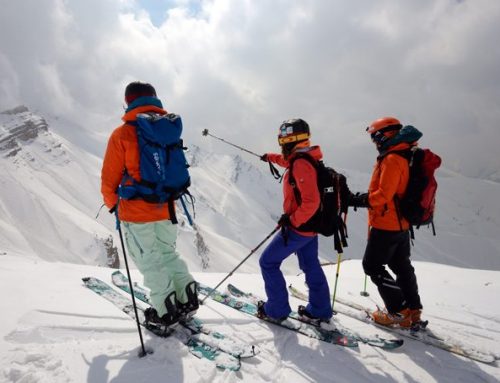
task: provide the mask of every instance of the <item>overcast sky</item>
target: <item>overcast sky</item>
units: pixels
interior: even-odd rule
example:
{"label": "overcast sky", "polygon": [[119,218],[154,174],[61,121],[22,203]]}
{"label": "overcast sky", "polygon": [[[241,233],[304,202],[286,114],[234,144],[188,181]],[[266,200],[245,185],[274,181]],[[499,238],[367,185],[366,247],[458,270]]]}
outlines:
{"label": "overcast sky", "polygon": [[406,124],[413,124],[425,134],[420,145],[430,147],[442,155],[445,167],[475,176],[500,175],[500,42],[500,0],[406,0],[309,1],[277,0],[270,1],[218,0],[207,1],[171,0],[0,0],[0,111],[23,103],[40,111],[78,120],[86,130],[108,134],[116,126],[123,111],[123,89],[129,81],[138,80],[152,82],[168,110],[183,115],[187,142],[205,145],[209,149],[234,153],[234,149],[201,136],[202,129],[258,152],[278,150],[276,136],[281,120],[300,116],[310,123],[314,142],[321,144],[327,160],[332,165],[370,171],[376,153],[364,129],[373,119],[391,114]]}

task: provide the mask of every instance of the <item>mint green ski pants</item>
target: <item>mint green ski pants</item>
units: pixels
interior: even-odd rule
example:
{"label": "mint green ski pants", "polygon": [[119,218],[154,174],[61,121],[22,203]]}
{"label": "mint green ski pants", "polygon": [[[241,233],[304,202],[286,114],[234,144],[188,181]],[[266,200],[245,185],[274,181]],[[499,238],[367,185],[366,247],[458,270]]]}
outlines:
{"label": "mint green ski pants", "polygon": [[187,302],[186,286],[194,280],[188,269],[186,264],[179,256],[176,250],[177,227],[167,220],[153,222],[139,223],[123,222],[125,240],[129,255],[132,259],[144,278],[144,285],[150,289],[150,298],[152,306],[156,309],[160,317],[166,314],[165,298],[175,291],[177,300],[183,303]]}

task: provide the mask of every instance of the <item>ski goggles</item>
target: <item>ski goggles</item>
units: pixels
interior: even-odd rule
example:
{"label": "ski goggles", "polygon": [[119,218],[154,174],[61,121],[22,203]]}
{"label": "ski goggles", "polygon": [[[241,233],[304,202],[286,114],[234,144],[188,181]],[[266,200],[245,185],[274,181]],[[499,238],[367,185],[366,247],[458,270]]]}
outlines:
{"label": "ski goggles", "polygon": [[[389,139],[389,136],[384,133],[386,133],[398,130],[400,130],[402,126],[400,125],[390,125],[377,131],[370,134],[371,138],[373,142],[379,145],[383,143],[388,139]],[[365,131],[369,132],[371,127],[367,127]]]}
{"label": "ski goggles", "polygon": [[280,136],[278,136],[278,142],[280,146],[282,146],[289,143],[297,142],[306,140],[311,136],[307,133],[300,133],[300,134],[284,136],[283,138],[280,134]]}

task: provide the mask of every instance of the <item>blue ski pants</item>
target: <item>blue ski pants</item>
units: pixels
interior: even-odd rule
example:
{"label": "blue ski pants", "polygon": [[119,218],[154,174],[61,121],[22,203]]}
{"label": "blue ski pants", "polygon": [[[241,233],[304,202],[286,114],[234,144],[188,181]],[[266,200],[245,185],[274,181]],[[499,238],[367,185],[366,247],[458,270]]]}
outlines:
{"label": "blue ski pants", "polygon": [[265,285],[266,294],[268,299],[264,307],[267,316],[274,318],[282,318],[287,316],[292,311],[289,304],[286,282],[280,268],[283,261],[293,253],[297,254],[300,269],[305,273],[306,282],[309,288],[309,302],[306,308],[308,312],[317,317],[324,318],[331,318],[332,314],[332,309],[330,299],[329,287],[323,269],[321,268],[318,256],[318,236],[303,236],[289,229],[286,245],[281,233],[276,234],[270,243],[263,252],[260,258],[260,266]]}

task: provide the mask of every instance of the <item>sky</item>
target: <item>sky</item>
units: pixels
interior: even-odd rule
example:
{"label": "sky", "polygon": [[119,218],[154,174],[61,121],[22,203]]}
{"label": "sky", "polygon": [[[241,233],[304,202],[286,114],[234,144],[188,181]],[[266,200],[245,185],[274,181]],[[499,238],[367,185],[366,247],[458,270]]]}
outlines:
{"label": "sky", "polygon": [[22,103],[41,112],[79,122],[81,130],[97,137],[98,151],[103,152],[107,136],[118,123],[124,107],[123,92],[127,83],[137,80],[152,82],[167,109],[183,116],[186,142],[204,146],[217,152],[230,152],[235,150],[200,134],[203,129],[259,153],[279,150],[276,138],[279,125],[286,118],[301,117],[311,124],[313,143],[321,145],[327,161],[331,166],[371,171],[376,152],[364,130],[372,120],[389,115],[399,118],[403,124],[414,125],[424,133],[420,146],[430,147],[443,157],[443,166],[466,175],[500,180],[500,158],[497,154],[500,132],[497,125],[500,118],[500,51],[497,40],[500,35],[500,2],[487,0],[464,1],[448,0],[368,1],[346,1],[278,0],[274,1],[226,0],[197,1],[187,0],[138,1],[128,0],[32,0],[16,1],[0,0],[0,111]]}

